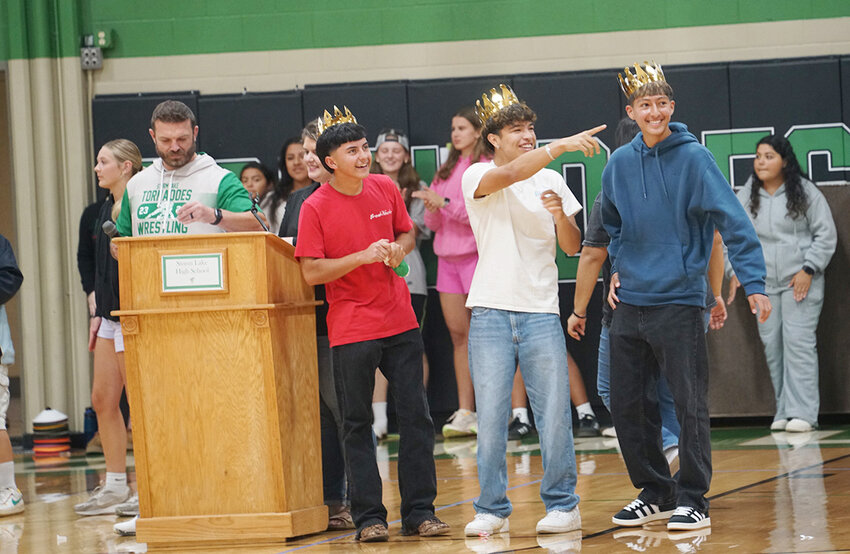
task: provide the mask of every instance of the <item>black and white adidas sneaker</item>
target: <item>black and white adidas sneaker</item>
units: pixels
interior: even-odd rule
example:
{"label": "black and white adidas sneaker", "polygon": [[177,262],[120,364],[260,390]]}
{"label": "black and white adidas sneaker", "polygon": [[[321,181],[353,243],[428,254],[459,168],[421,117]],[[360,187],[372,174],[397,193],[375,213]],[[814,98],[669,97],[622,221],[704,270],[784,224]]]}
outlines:
{"label": "black and white adidas sneaker", "polygon": [[612,522],[618,525],[625,526],[638,526],[650,522],[669,518],[674,512],[674,506],[659,507],[658,505],[646,503],[640,499],[636,499],[630,503],[612,517]]}
{"label": "black and white adidas sneaker", "polygon": [[673,514],[668,521],[667,530],[690,530],[710,527],[711,524],[709,516],[692,507],[684,506],[680,506],[675,509]]}

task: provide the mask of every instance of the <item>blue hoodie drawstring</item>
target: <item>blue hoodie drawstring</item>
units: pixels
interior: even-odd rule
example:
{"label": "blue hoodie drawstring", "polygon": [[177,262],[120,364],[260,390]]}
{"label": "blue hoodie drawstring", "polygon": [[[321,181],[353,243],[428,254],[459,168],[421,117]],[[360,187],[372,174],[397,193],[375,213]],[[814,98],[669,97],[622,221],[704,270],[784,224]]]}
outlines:
{"label": "blue hoodie drawstring", "polygon": [[664,191],[666,199],[669,201],[670,199],[665,178],[663,172],[659,157],[659,149],[655,149],[655,159],[659,174],[661,178],[663,191]]}

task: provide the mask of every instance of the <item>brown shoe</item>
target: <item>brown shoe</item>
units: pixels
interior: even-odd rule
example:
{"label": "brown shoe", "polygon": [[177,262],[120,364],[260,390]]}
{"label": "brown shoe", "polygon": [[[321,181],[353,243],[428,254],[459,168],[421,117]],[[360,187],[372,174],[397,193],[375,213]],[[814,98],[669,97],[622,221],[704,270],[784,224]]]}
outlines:
{"label": "brown shoe", "polygon": [[417,534],[423,537],[430,537],[448,534],[450,531],[450,526],[435,516],[434,516],[421,522],[417,528],[405,528],[403,534],[406,535],[413,535]]}
{"label": "brown shoe", "polygon": [[374,524],[360,530],[357,534],[357,539],[361,542],[384,542],[388,541],[389,535],[387,527],[382,524]]}
{"label": "brown shoe", "polygon": [[332,531],[337,530],[341,530],[354,529],[355,527],[349,508],[346,506],[339,506],[336,510],[330,509],[327,529]]}

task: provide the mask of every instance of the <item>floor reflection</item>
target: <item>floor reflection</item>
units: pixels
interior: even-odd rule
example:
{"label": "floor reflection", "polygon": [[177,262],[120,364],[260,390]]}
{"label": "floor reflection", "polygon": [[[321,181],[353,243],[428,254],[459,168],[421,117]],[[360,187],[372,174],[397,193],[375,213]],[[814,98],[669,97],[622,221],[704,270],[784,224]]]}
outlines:
{"label": "floor reflection", "polygon": [[828,526],[827,496],[825,489],[825,478],[821,448],[815,443],[816,432],[796,433],[781,432],[770,435],[778,446],[780,462],[779,473],[788,473],[787,477],[775,480],[774,505],[774,513],[775,523],[769,535],[772,550],[777,551],[820,551],[831,550],[833,546]]}

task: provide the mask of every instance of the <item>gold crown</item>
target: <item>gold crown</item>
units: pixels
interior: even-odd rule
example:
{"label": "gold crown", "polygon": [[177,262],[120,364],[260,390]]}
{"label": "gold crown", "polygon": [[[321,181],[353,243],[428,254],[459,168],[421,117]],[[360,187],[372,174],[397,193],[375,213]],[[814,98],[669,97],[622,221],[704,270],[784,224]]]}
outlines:
{"label": "gold crown", "polygon": [[324,114],[317,119],[318,135],[320,136],[323,132],[329,128],[342,123],[357,123],[356,118],[346,106],[344,106],[344,112],[340,111],[341,110],[335,105],[333,106],[334,112],[333,116],[325,109]]}
{"label": "gold crown", "polygon": [[666,82],[666,80],[660,64],[644,61],[644,66],[642,69],[639,63],[634,63],[635,72],[633,75],[628,68],[624,68],[623,74],[618,74],[621,89],[627,98],[631,96],[637,90],[651,82]]}
{"label": "gold crown", "polygon": [[513,104],[519,104],[520,102],[512,89],[504,84],[500,84],[501,93],[494,88],[490,89],[490,98],[488,98],[486,93],[482,95],[482,100],[476,101],[476,106],[475,111],[483,125],[499,111]]}

